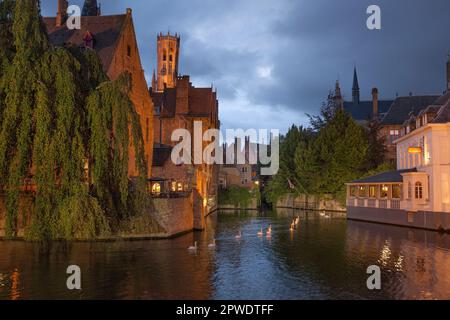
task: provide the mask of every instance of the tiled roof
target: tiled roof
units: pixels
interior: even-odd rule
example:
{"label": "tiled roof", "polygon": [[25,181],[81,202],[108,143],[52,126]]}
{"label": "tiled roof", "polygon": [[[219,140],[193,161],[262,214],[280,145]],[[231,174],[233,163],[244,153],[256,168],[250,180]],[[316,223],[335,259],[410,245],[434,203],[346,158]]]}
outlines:
{"label": "tiled roof", "polygon": [[[214,93],[211,88],[201,88],[189,87],[189,112],[186,116],[206,116],[212,113],[211,105],[216,103],[215,91]],[[177,88],[168,88],[161,92],[151,92],[151,96],[155,107],[160,107],[161,109],[160,113],[162,117],[174,117],[176,112]]]}
{"label": "tiled roof", "polygon": [[152,92],[150,93],[153,101],[154,106],[157,107],[161,108],[160,113],[161,117],[173,117],[175,116],[176,106],[176,89],[174,88],[168,88],[163,92]]}
{"label": "tiled roof", "polygon": [[104,71],[108,70],[113,58],[116,46],[123,26],[127,16],[126,14],[122,15],[100,16],[81,16],[81,30],[68,30],[66,25],[64,24],[60,27],[56,27],[56,17],[47,17],[43,18],[51,43],[58,46],[69,44],[80,46],[84,45],[83,37],[88,30],[94,37],[95,41],[94,49],[98,54],[102,62]]}
{"label": "tiled roof", "polygon": [[365,178],[357,180],[352,181],[351,183],[395,183],[399,182],[399,183],[403,182],[403,178],[401,174],[404,173],[413,172],[417,172],[416,168],[412,169],[400,170],[395,171],[385,172],[380,174]]}
{"label": "tiled roof", "polygon": [[416,96],[400,97],[396,98],[385,116],[382,121],[382,125],[399,125],[403,124],[406,120],[410,118],[410,113],[416,115],[423,109],[431,105],[435,105],[440,96],[428,95],[430,96]]}
{"label": "tiled roof", "polygon": [[[353,119],[359,121],[364,121],[372,119],[373,115],[373,101],[360,101],[360,104],[353,104],[353,102],[344,102],[344,109],[349,113],[350,113]],[[379,113],[384,114],[388,111],[390,107],[393,102],[392,100],[379,100]]]}

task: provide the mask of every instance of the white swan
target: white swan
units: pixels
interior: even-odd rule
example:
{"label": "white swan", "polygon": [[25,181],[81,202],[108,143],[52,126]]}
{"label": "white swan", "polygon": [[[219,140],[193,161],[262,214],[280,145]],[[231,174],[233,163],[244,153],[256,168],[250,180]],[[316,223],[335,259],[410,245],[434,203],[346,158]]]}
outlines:
{"label": "white swan", "polygon": [[215,248],[216,246],[216,239],[213,239],[213,242],[208,245],[208,248]]}
{"label": "white swan", "polygon": [[272,232],[272,228],[270,224],[269,227],[267,231],[266,232],[267,237],[270,237]]}
{"label": "white swan", "polygon": [[235,236],[235,239],[240,240],[242,238],[242,234],[240,230],[238,234],[238,235]]}
{"label": "white swan", "polygon": [[320,214],[320,216],[323,216],[321,217],[325,216],[325,211],[321,211]]}
{"label": "white swan", "polygon": [[261,228],[259,232],[256,234],[260,237],[263,236],[263,229]]}
{"label": "white swan", "polygon": [[197,241],[195,241],[194,244],[194,246],[191,246],[187,249],[190,251],[197,251],[198,247],[197,245]]}

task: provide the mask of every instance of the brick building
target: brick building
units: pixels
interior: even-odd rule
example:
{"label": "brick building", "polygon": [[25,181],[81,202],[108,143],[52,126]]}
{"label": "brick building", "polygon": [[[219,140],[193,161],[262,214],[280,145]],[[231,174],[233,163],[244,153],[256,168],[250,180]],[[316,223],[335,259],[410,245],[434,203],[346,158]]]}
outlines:
{"label": "brick building", "polygon": [[[194,138],[201,139],[205,131],[209,129],[219,129],[218,108],[217,95],[213,88],[197,88],[192,85],[189,76],[178,76],[178,64],[180,48],[180,37],[176,35],[165,35],[159,34],[157,38],[157,63],[158,71],[153,73],[152,85],[149,89],[154,107],[153,127],[154,131],[154,157],[152,172],[152,184],[151,189],[154,194],[163,193],[184,193],[191,190],[194,198],[193,203],[195,213],[200,211],[203,216],[215,206],[217,191],[217,182],[218,170],[217,165],[192,165],[184,164],[178,165],[173,162],[170,155],[172,149],[179,141],[171,141],[171,136],[174,130],[182,128],[190,132],[192,139],[192,149],[194,145]],[[194,132],[194,121],[200,121],[202,125],[201,137],[195,137]],[[203,223],[199,217],[196,228],[203,229]],[[202,145],[204,149],[210,142],[203,142]]]}
{"label": "brick building", "polygon": [[[241,139],[235,138],[234,143],[228,145],[226,144],[223,145],[223,153],[224,163],[220,165],[219,174],[219,188],[226,189],[232,187],[237,187],[251,189],[258,187],[259,179],[259,170],[258,157],[259,145],[255,143],[250,143],[250,137],[245,137],[244,147],[241,151]],[[241,153],[244,161],[238,161],[237,153]]]}
{"label": "brick building", "polygon": [[[44,20],[51,43],[58,46],[78,46],[90,50],[95,50],[99,56],[103,65],[103,69],[111,80],[115,80],[125,72],[130,74],[132,82],[130,98],[140,119],[144,142],[147,163],[152,164],[153,148],[153,104],[148,91],[148,86],[145,79],[136,38],[131,9],[127,9],[125,14],[102,16],[96,0],[85,0],[81,18],[81,30],[70,30],[66,27],[68,0],[58,0],[58,11],[56,17],[45,17]],[[129,166],[129,177],[138,176],[134,158],[134,149],[130,143],[129,153],[130,157]],[[149,164],[147,176],[151,177],[151,168]]]}

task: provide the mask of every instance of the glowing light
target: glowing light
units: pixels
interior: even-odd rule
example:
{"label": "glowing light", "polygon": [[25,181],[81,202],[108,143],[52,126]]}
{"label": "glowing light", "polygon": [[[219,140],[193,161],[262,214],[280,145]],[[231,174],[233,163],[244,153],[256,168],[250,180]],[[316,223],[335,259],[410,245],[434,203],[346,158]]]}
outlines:
{"label": "glowing light", "polygon": [[259,184],[259,181],[255,181],[255,185],[258,186],[259,186],[260,182]]}
{"label": "glowing light", "polygon": [[408,149],[408,153],[413,154],[421,154],[422,152],[422,148],[420,147],[409,147]]}

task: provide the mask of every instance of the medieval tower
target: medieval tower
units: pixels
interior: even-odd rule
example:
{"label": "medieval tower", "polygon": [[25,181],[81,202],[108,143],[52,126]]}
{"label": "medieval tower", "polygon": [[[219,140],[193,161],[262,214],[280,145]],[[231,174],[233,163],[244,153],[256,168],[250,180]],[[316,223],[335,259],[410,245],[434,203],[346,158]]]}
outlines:
{"label": "medieval tower", "polygon": [[178,67],[180,44],[180,38],[178,34],[172,35],[168,34],[164,36],[161,32],[157,38],[157,78],[154,71],[152,83],[152,90],[161,92],[166,88],[172,88],[176,87],[178,72]]}

